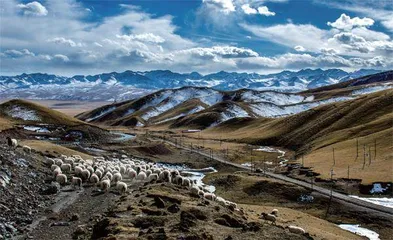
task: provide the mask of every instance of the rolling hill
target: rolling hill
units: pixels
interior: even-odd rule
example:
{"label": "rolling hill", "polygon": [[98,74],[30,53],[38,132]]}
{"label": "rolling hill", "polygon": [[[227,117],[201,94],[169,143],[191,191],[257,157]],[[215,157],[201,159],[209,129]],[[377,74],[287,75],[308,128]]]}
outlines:
{"label": "rolling hill", "polygon": [[392,88],[393,71],[390,71],[352,80],[342,83],[297,93],[288,93],[273,91],[262,91],[243,89],[232,91],[221,91],[205,87],[184,87],[176,89],[161,90],[133,100],[107,105],[89,112],[84,113],[77,116],[81,120],[94,123],[100,123],[117,126],[119,125],[135,127],[158,125],[165,125],[171,128],[194,128],[203,129],[215,126],[230,119],[242,117],[257,118],[275,118],[288,116],[303,112],[313,108],[331,103],[355,99],[362,95],[385,89]]}

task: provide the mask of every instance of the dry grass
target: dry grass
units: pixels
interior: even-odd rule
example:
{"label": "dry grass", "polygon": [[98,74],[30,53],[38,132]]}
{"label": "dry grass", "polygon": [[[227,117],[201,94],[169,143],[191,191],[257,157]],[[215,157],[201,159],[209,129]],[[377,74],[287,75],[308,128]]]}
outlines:
{"label": "dry grass", "polygon": [[38,140],[24,140],[20,142],[20,145],[25,145],[29,146],[33,149],[44,154],[49,154],[56,155],[63,154],[68,156],[73,155],[79,155],[84,159],[92,159],[92,156],[64,147],[59,145],[53,144],[49,142]]}
{"label": "dry grass", "polygon": [[1,117],[0,118],[0,131],[8,129],[13,127],[13,125],[11,121],[5,118]]}

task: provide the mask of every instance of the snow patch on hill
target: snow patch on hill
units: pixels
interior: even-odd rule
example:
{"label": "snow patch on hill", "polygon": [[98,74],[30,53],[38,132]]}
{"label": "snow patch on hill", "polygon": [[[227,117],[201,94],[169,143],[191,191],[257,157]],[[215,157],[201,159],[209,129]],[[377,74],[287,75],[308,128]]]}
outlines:
{"label": "snow patch on hill", "polygon": [[86,119],[86,122],[90,122],[95,120],[115,110],[117,108],[114,106],[109,108],[108,108],[102,111],[94,116],[90,118]]}
{"label": "snow patch on hill", "polygon": [[20,106],[13,106],[12,108],[7,111],[6,110],[6,114],[14,118],[26,120],[24,121],[38,121],[42,120],[40,118],[34,110],[27,109]]}
{"label": "snow patch on hill", "polygon": [[357,90],[352,91],[352,95],[356,96],[357,95],[362,95],[376,92],[384,90],[393,88],[393,85],[384,84],[384,85],[368,87]]}

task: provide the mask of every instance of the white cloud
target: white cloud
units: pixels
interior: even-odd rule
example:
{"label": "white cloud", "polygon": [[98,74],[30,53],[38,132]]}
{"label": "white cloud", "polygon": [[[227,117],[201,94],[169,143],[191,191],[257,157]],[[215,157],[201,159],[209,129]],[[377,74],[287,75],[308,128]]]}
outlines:
{"label": "white cloud", "polygon": [[24,15],[37,16],[46,16],[48,13],[47,9],[40,3],[36,1],[31,2],[26,4],[18,4],[17,7],[22,11]]}
{"label": "white cloud", "polygon": [[3,52],[2,56],[7,57],[13,58],[17,58],[29,56],[35,56],[35,54],[31,52],[27,49],[18,50],[12,49],[10,49]]}
{"label": "white cloud", "polygon": [[212,7],[216,8],[220,11],[226,14],[228,14],[235,11],[235,6],[232,0],[203,0],[203,4],[204,3],[209,6]]}
{"label": "white cloud", "polygon": [[159,36],[152,33],[142,33],[144,34],[124,35],[117,35],[117,37],[124,40],[129,41],[135,40],[143,42],[160,43],[166,42],[165,41],[165,39]]}
{"label": "white cloud", "polygon": [[356,27],[368,27],[373,25],[374,24],[374,20],[370,18],[365,17],[363,18],[356,17],[352,18],[351,17],[346,15],[347,14],[343,14],[334,22],[327,22],[327,25],[338,29],[345,30],[350,30]]}
{"label": "white cloud", "polygon": [[99,44],[101,43],[95,42],[93,44],[98,47],[103,47],[103,45]]}
{"label": "white cloud", "polygon": [[251,8],[249,4],[245,4],[241,6],[241,7],[245,14],[249,15],[252,14],[257,14],[258,12],[256,9],[252,8]]}
{"label": "white cloud", "polygon": [[84,45],[81,43],[77,43],[70,39],[66,39],[63,37],[54,37],[56,38],[48,39],[47,41],[52,43],[61,44],[67,45],[71,47],[81,47]]}
{"label": "white cloud", "polygon": [[194,48],[178,51],[174,54],[183,54],[196,56],[209,59],[213,59],[217,60],[218,57],[227,58],[241,58],[256,57],[260,56],[254,51],[250,49],[241,48],[229,46],[214,46],[216,47],[207,48],[197,47],[199,48]]}
{"label": "white cloud", "polygon": [[339,52],[332,48],[323,48],[319,51],[323,54],[326,55],[337,55]]}
{"label": "white cloud", "polygon": [[262,7],[258,7],[258,13],[265,16],[275,16],[275,12],[273,12],[269,11],[268,7],[264,6],[260,6]]}
{"label": "white cloud", "polygon": [[303,52],[307,50],[302,46],[298,45],[293,48],[298,52]]}
{"label": "white cloud", "polygon": [[64,62],[69,62],[70,60],[67,56],[60,54],[55,54],[53,57],[53,59],[58,60]]}

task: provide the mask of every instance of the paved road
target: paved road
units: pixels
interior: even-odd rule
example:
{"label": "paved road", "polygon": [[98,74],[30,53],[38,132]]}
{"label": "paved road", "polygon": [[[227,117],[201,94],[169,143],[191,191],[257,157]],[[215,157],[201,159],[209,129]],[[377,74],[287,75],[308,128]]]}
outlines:
{"label": "paved road", "polygon": [[[391,208],[375,204],[369,202],[354,198],[350,197],[347,195],[333,191],[333,197],[340,200],[345,202],[369,209],[388,214],[393,215],[393,208]],[[332,190],[321,187],[314,185],[312,187],[311,183],[306,182],[291,178],[280,174],[276,174],[271,172],[266,172],[265,174],[270,177],[295,184],[307,188],[312,189],[317,192],[321,194],[329,197]],[[189,151],[199,154],[206,157],[211,158],[210,154],[200,151],[199,150],[177,145],[171,141],[165,140],[165,142],[173,146]],[[213,160],[242,169],[249,171],[252,168],[231,162],[216,156],[213,156]],[[150,139],[154,141],[154,139]]]}

